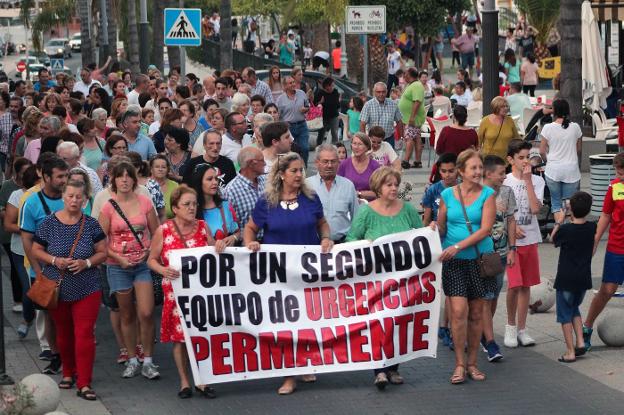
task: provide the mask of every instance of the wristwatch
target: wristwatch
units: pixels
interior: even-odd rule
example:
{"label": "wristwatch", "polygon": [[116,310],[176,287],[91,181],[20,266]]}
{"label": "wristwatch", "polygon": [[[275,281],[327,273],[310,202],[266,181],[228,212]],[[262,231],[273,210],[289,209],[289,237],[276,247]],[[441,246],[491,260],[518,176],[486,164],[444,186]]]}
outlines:
{"label": "wristwatch", "polygon": [[86,259],[85,261],[88,269],[92,267],[92,265],[90,259]]}
{"label": "wristwatch", "polygon": [[453,246],[456,250],[461,251],[461,247],[457,244],[456,244]]}
{"label": "wristwatch", "polygon": [[509,247],[509,250],[514,251],[518,250],[517,249],[517,246],[515,245],[513,245]]}

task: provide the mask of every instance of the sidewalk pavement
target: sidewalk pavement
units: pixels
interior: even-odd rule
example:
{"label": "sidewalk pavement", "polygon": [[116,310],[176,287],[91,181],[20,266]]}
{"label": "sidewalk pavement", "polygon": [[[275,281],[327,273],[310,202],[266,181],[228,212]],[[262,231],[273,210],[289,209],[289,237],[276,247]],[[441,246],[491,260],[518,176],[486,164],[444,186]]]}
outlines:
{"label": "sidewalk pavement", "polygon": [[[391,413],[430,414],[434,413],[461,414],[472,412],[483,414],[620,414],[624,397],[624,362],[621,349],[604,347],[598,337],[594,335],[594,348],[588,355],[569,365],[558,363],[555,359],[563,352],[562,331],[555,321],[554,307],[547,313],[530,315],[527,325],[539,344],[531,348],[503,349],[504,360],[495,364],[488,363],[483,353],[479,353],[479,366],[488,376],[488,381],[481,383],[468,380],[465,385],[453,386],[448,382],[454,366],[454,356],[448,348],[440,346],[437,359],[417,359],[400,366],[406,382],[403,386],[389,387],[382,393],[372,386],[373,375],[370,371],[349,372],[321,375],[315,384],[300,384],[297,392],[291,396],[282,397],[275,394],[281,379],[269,379],[216,385],[217,400],[205,400],[196,396],[187,400],[179,400],[176,395],[179,387],[170,345],[156,344],[154,357],[161,370],[162,380],[149,381],[141,377],[130,379],[121,379],[122,366],[114,363],[118,352],[105,308],[101,308],[97,326],[97,347],[93,386],[100,399],[96,402],[88,402],[75,397],[75,391],[62,391],[59,409],[69,414],[201,414],[273,414],[278,411],[284,414],[368,414]],[[39,352],[34,330],[21,342],[14,333],[21,317],[10,311],[11,304],[5,257],[2,257],[6,330],[7,371],[16,380],[42,369],[46,364],[36,359]],[[541,244],[540,251],[543,278],[554,277],[558,255],[552,244]],[[411,169],[405,172],[405,179],[415,184],[413,203],[419,203],[428,173],[426,169]],[[503,291],[495,322],[495,330],[500,344],[505,322],[505,308]],[[604,243],[593,264],[594,277],[600,277],[604,247]],[[624,299],[613,299],[608,307],[622,312]],[[593,294],[589,292],[583,305],[585,312]],[[583,184],[589,183],[585,174]],[[61,376],[52,376],[58,382]],[[595,288],[600,280],[595,279]]]}

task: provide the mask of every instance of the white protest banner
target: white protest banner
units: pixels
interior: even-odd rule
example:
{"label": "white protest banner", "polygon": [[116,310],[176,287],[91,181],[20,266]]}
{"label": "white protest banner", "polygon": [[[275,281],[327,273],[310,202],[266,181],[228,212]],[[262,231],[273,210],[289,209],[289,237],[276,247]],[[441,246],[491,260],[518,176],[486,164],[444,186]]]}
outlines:
{"label": "white protest banner", "polygon": [[322,254],[319,246],[263,245],[261,251],[253,254],[245,248],[232,248],[219,255],[210,247],[175,250],[170,253],[170,266],[181,271],[181,276],[172,283],[177,302],[195,383],[205,384],[271,377],[380,368],[425,356],[435,357],[440,304],[441,263],[437,260],[442,251],[438,233],[427,227],[382,237],[374,242],[362,241],[336,245],[330,253]]}

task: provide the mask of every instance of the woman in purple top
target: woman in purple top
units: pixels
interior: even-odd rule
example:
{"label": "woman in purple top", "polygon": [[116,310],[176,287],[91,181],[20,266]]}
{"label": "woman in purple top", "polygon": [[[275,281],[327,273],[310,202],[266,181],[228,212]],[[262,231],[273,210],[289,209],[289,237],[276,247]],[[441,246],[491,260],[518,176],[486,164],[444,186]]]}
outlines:
{"label": "woman in purple top", "polygon": [[379,163],[370,157],[370,153],[372,149],[372,145],[368,136],[363,133],[359,132],[354,134],[352,141],[352,156],[342,161],[339,167],[337,174],[346,178],[353,182],[359,198],[369,200],[377,199],[375,193],[370,189],[369,180],[374,171],[381,167]]}
{"label": "woman in purple top", "polygon": [[[272,167],[267,177],[265,194],[259,198],[249,220],[244,229],[244,245],[253,252],[260,250],[260,244],[257,240],[257,235],[261,229],[264,233],[262,243],[292,245],[321,245],[322,252],[329,252],[333,246],[328,222],[324,218],[323,207],[319,198],[305,183],[304,165],[303,159],[293,151],[279,157]],[[292,394],[296,388],[296,381],[294,376],[284,377],[284,382],[277,392],[281,395]],[[314,375],[305,375],[301,377],[304,382],[312,382],[316,379]]]}

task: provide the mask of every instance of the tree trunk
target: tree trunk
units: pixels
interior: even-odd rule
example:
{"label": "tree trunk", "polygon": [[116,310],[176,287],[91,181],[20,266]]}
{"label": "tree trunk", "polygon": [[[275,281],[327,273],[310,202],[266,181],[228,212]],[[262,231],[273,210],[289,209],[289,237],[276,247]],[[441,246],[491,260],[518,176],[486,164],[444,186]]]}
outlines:
{"label": "tree trunk", "polygon": [[363,52],[359,37],[361,35],[347,34],[346,37],[346,45],[345,45],[347,54],[348,62],[347,68],[350,79],[355,80],[358,84],[362,85],[363,79]]}
{"label": "tree trunk", "polygon": [[152,15],[153,42],[152,63],[163,72],[164,69],[164,58],[163,54],[164,36],[164,5],[162,1],[157,0],[153,0],[153,17]]}
{"label": "tree trunk", "polygon": [[386,82],[387,74],[387,62],[385,54],[385,49],[378,35],[368,35],[369,47],[369,66],[368,85],[371,90],[375,82]]}
{"label": "tree trunk", "polygon": [[581,33],[581,10],[582,0],[561,0],[560,7],[559,31],[561,35],[561,67],[560,90],[561,97],[567,100],[569,104],[571,113],[571,120],[581,125],[582,119],[582,109],[583,105],[582,94],[582,58],[579,52],[582,48]]}
{"label": "tree trunk", "polygon": [[221,18],[220,21],[220,70],[222,71],[229,68],[233,68],[232,32],[231,20],[232,18],[232,5],[230,0],[221,0],[220,13]]}
{"label": "tree trunk", "polygon": [[117,20],[118,11],[117,7],[114,7],[113,0],[108,0],[106,1],[108,9],[107,17],[108,23],[108,31],[109,55],[113,58],[114,62],[118,60],[117,51],[117,29],[118,31]]}
{"label": "tree trunk", "polygon": [[312,34],[311,45],[313,51],[326,51],[331,53],[330,40],[328,26],[326,22],[322,22],[315,24],[311,25],[308,32]]}
{"label": "tree trunk", "polygon": [[137,21],[136,8],[136,0],[127,0],[128,36],[128,52],[129,54],[128,59],[131,65],[131,71],[135,74],[140,73],[139,56],[139,45]]}
{"label": "tree trunk", "polygon": [[94,53],[92,46],[91,38],[90,33],[88,22],[89,8],[88,0],[79,0],[78,5],[78,10],[79,16],[81,23],[81,54],[82,66],[86,66],[91,63],[95,62]]}

